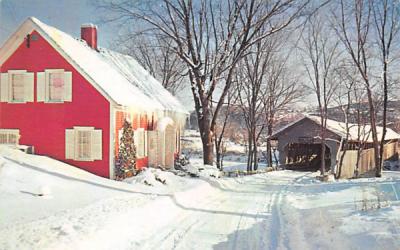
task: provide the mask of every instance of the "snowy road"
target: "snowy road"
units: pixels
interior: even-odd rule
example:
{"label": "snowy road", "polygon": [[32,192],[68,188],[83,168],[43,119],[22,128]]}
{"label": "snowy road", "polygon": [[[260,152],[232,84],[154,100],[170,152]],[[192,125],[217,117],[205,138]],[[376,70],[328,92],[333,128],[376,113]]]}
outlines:
{"label": "snowy road", "polygon": [[[385,173],[383,179],[364,179],[331,183],[319,183],[310,174],[288,171],[280,171],[238,178],[208,179],[203,180],[175,177],[169,186],[161,185],[160,189],[110,181],[75,170],[71,171],[63,165],[57,166],[50,160],[29,156],[24,162],[6,161],[0,174],[0,249],[203,249],[387,249],[400,249],[400,243],[400,173]],[[29,190],[44,181],[52,183],[52,196],[47,198],[36,197],[22,190]]]}
{"label": "snowy road", "polygon": [[[234,179],[226,179],[213,183],[214,190],[194,202],[189,202],[185,197],[180,201],[179,196],[175,202],[181,209],[168,225],[156,230],[145,244],[140,244],[140,249],[291,249],[356,249],[360,247],[367,249],[397,249],[400,245],[398,228],[400,220],[391,218],[368,218],[371,214],[366,214],[366,221],[361,220],[360,224],[342,225],[342,218],[346,216],[360,215],[357,201],[371,185],[368,181],[363,185],[348,183],[322,184],[310,184],[310,173],[280,172],[276,173],[260,175]],[[372,187],[373,191],[378,186],[385,190],[387,186],[400,185],[396,181],[382,181]],[[360,227],[358,234],[346,233],[347,227]],[[326,202],[324,196],[328,196],[339,190],[339,195]],[[399,205],[395,197],[389,201],[382,196],[382,207],[384,201]],[[361,228],[367,226],[375,229],[363,232]],[[363,197],[368,201],[374,201],[373,197]],[[340,195],[340,189],[345,193]]]}
{"label": "snowy road", "polygon": [[273,204],[279,192],[279,189],[272,191],[266,189],[266,178],[254,178],[252,183],[245,184],[236,180],[225,181],[225,185],[213,185],[217,188],[211,194],[192,204],[179,203],[182,210],[174,220],[174,222],[155,234],[152,242],[143,246],[143,249],[155,249],[161,245],[169,249],[267,249],[270,243],[270,239],[268,227],[271,216]]}

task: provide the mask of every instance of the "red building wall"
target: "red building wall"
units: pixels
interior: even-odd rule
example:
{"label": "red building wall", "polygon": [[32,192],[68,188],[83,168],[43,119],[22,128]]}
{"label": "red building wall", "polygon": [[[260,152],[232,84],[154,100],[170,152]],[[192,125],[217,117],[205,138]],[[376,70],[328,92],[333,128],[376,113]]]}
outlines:
{"label": "red building wall", "polygon": [[[20,144],[29,145],[34,145],[36,154],[46,155],[65,162],[104,177],[109,177],[109,146],[110,120],[110,103],[89,83],[46,41],[35,31],[32,33],[38,35],[38,40],[30,42],[30,48],[26,47],[25,43],[22,43],[11,57],[7,59],[0,69],[3,73],[9,70],[26,70],[29,72],[35,72],[35,102],[31,102],[22,104],[12,104],[0,102],[0,128],[16,128],[20,130]],[[74,127],[72,126],[93,126],[97,129],[102,129],[102,160],[90,161],[83,161],[65,160],[65,129]],[[36,102],[36,72],[42,72],[46,69],[64,69],[72,72],[72,102],[67,102],[58,104],[50,103]]]}

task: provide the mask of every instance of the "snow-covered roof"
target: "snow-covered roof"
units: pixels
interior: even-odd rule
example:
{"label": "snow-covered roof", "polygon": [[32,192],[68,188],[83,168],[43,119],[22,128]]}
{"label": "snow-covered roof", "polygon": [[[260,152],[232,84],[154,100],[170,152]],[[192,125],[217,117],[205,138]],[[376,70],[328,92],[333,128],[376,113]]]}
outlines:
{"label": "snow-covered roof", "polygon": [[143,93],[158,102],[163,106],[165,110],[176,111],[186,113],[188,112],[176,98],[162,86],[160,82],[158,81],[146,70],[131,56],[122,54],[117,52],[106,49],[100,49],[101,54],[108,63],[113,65],[129,82],[143,91]]}
{"label": "snow-covered roof", "polygon": [[32,25],[35,30],[47,40],[89,81],[107,98],[119,105],[137,108],[144,110],[165,111],[171,111],[183,113],[187,113],[187,111],[179,101],[171,94],[138,63],[132,57],[101,48],[97,51],[89,47],[84,40],[74,38],[68,34],[48,25],[33,17],[29,17],[21,27]]}
{"label": "snow-covered roof", "polygon": [[[370,125],[364,125],[358,126],[357,124],[349,123],[349,132],[348,141],[359,141],[358,131],[360,128],[360,140],[367,142],[373,142],[372,136],[371,127]],[[345,138],[347,133],[346,127],[346,123],[342,122],[334,121],[336,120],[327,119],[326,126],[328,130],[342,138]],[[308,119],[314,122],[319,125],[321,124],[320,117],[308,115],[293,122],[283,127],[277,131],[272,134],[271,138],[277,137],[281,133],[287,129],[293,126],[304,119]],[[385,140],[389,140],[400,139],[400,135],[391,129],[390,128],[386,128]],[[377,126],[378,141],[382,136],[383,127]]]}

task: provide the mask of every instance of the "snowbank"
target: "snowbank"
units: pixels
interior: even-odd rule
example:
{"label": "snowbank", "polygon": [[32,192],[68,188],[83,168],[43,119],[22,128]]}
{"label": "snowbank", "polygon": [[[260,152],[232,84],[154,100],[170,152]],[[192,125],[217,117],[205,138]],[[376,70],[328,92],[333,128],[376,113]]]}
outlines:
{"label": "snowbank", "polygon": [[[124,196],[131,196],[138,200],[137,195],[168,195],[178,191],[184,191],[206,183],[197,179],[179,177],[172,173],[154,169],[148,170],[130,180],[130,183],[111,180],[97,176],[83,170],[45,156],[30,155],[6,146],[0,146],[0,228],[9,225],[17,223],[23,223],[34,220],[68,209],[76,209],[102,200]],[[144,184],[145,180],[155,186],[148,186]]]}

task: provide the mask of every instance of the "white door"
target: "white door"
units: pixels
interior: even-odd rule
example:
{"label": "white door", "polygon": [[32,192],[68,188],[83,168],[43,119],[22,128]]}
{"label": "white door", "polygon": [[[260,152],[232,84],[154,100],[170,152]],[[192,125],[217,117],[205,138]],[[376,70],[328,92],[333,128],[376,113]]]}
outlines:
{"label": "white door", "polygon": [[158,132],[156,131],[149,131],[147,132],[147,136],[148,144],[147,142],[148,152],[148,165],[151,167],[156,167],[158,166],[157,159],[157,150]]}
{"label": "white door", "polygon": [[169,168],[172,168],[174,165],[174,154],[176,150],[176,132],[174,127],[170,125],[166,127],[165,134],[165,166]]}
{"label": "white door", "polygon": [[157,141],[157,165],[159,165],[165,167],[165,132],[163,131],[157,131],[157,136],[158,134]]}

